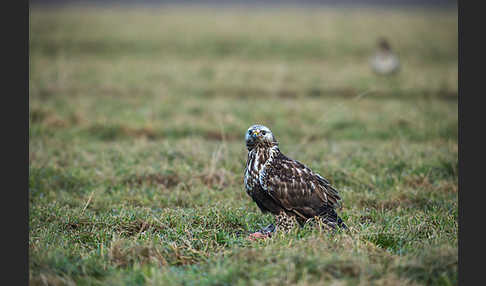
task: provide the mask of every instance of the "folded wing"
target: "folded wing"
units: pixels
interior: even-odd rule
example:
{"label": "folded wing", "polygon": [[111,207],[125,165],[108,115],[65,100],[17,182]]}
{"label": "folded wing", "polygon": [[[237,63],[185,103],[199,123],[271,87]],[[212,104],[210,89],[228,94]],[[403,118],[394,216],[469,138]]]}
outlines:
{"label": "folded wing", "polygon": [[340,207],[340,197],[337,190],[324,178],[299,162],[280,154],[262,169],[259,179],[262,188],[276,201],[287,210],[296,212],[299,215],[308,218],[319,215],[325,210],[330,208],[334,209]]}

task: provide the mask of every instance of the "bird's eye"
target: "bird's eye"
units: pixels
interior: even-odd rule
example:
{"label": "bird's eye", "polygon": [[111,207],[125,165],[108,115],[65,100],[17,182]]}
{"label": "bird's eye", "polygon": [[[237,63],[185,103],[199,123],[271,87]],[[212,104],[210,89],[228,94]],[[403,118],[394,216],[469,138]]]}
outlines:
{"label": "bird's eye", "polygon": [[266,131],[262,131],[262,135],[265,135],[266,133]]}
{"label": "bird's eye", "polygon": [[249,129],[248,134],[250,134],[251,136],[252,131],[250,130]]}

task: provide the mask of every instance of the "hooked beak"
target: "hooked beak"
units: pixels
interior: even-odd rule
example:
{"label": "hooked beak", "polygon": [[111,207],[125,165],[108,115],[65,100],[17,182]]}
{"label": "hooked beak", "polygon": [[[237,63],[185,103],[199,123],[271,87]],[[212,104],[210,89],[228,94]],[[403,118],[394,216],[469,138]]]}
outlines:
{"label": "hooked beak", "polygon": [[252,133],[252,137],[255,138],[259,136],[260,132],[259,130],[254,130]]}

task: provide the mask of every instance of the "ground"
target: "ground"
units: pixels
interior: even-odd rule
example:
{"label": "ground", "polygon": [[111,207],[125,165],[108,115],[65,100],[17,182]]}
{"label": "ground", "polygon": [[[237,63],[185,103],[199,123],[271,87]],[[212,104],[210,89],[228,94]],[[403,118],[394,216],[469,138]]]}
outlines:
{"label": "ground", "polygon": [[[30,7],[29,150],[29,276],[31,285],[163,285],[167,284],[184,285],[323,285],[457,285],[458,181],[458,56],[457,11],[349,9],[214,9],[193,7],[179,8],[73,8],[51,9]],[[331,181],[344,199],[340,214],[350,230],[330,233],[308,227],[266,240],[249,241],[248,234],[272,222],[272,216],[262,214],[244,191],[243,178],[246,156],[244,133],[255,122],[269,126],[280,142],[281,152],[304,163]],[[402,71],[394,77],[375,76],[367,64],[378,37],[385,36],[402,60]]]}

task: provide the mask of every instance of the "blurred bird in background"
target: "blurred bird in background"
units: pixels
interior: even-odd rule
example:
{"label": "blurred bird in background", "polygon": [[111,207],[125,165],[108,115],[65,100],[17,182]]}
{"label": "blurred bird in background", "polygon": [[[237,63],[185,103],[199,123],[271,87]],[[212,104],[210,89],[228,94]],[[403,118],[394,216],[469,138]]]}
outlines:
{"label": "blurred bird in background", "polygon": [[383,75],[388,75],[397,73],[400,69],[400,63],[397,55],[391,50],[391,46],[386,38],[379,38],[378,41],[378,46],[377,50],[370,60],[370,65],[373,71],[378,74]]}

